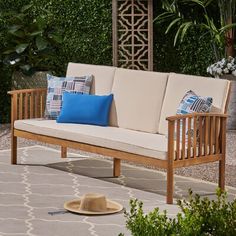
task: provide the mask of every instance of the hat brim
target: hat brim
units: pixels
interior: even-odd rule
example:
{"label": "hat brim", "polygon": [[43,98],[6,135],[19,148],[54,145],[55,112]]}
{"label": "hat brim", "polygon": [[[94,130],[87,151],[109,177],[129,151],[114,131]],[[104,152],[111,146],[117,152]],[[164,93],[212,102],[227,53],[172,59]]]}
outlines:
{"label": "hat brim", "polygon": [[121,211],[122,209],[123,211],[123,206],[120,204],[114,201],[112,201],[108,199],[106,200],[107,202],[107,207],[106,211],[97,212],[93,211],[87,211],[79,209],[80,208],[81,200],[82,199],[76,199],[64,203],[64,208],[69,211],[74,213],[86,215],[100,215],[113,214]]}

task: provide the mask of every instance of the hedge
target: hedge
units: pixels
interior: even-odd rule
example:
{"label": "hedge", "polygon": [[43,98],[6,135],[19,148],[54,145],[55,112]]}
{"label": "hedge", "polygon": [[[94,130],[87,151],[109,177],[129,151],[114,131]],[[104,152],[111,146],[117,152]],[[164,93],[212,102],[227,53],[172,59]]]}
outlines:
{"label": "hedge", "polygon": [[[53,59],[50,65],[59,76],[65,74],[66,66],[69,61],[94,64],[112,65],[112,0],[79,0],[81,1],[68,0],[0,0],[0,11],[17,10],[21,8],[24,4],[33,3],[34,7],[32,14],[39,15],[42,9],[47,9],[51,14],[48,19],[51,23],[61,29],[64,37],[64,41],[58,53]],[[212,63],[212,53],[209,46],[209,42],[203,41],[199,41],[199,32],[191,32],[182,44],[173,49],[173,35],[164,35],[164,27],[159,27],[154,24],[154,68],[158,71],[168,71],[205,75],[207,66]],[[10,88],[10,74],[7,74],[2,65],[0,69],[1,90],[0,97],[0,123],[9,122],[9,99],[6,95],[6,91]],[[160,1],[154,1],[154,17],[160,12]],[[0,16],[0,31],[4,25],[4,20]],[[5,39],[1,39],[0,52]]]}

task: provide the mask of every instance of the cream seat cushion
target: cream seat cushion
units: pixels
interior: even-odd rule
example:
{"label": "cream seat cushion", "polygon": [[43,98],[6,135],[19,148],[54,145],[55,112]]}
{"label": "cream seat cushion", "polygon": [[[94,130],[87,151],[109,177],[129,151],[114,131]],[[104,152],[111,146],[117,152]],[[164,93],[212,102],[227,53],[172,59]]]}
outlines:
{"label": "cream seat cushion", "polygon": [[159,124],[160,114],[167,82],[168,74],[164,73],[155,72],[141,71],[126,69],[117,68],[115,74],[113,87],[112,92],[114,96],[113,103],[111,110],[111,117],[110,122],[112,126],[117,126],[123,128],[147,132],[152,133],[157,133]]}
{"label": "cream seat cushion", "polygon": [[93,94],[100,95],[106,95],[111,93],[112,84],[113,84],[114,75],[116,68],[117,67],[107,66],[93,65],[87,64],[73,63],[69,63],[67,68],[67,72],[66,76],[68,77],[72,76],[76,77],[77,76],[92,75],[94,76],[92,85],[91,89],[91,93]]}
{"label": "cream seat cushion", "polygon": [[227,95],[229,91],[229,81],[221,79],[210,78],[197,76],[188,75],[171,73],[168,79],[167,86],[162,108],[159,126],[159,133],[167,135],[168,131],[168,124],[166,120],[166,117],[175,115],[180,102],[187,91],[192,90],[198,95],[203,96],[213,97],[213,106],[217,108],[223,114],[226,106]]}
{"label": "cream seat cushion", "polygon": [[105,127],[88,125],[72,124],[65,124],[61,123],[59,124],[54,120],[31,119],[29,120],[19,120],[15,121],[14,127],[17,129],[48,136],[74,141],[90,144],[102,147],[114,149],[132,153],[137,154],[143,155],[160,159],[165,160],[167,155],[167,140],[164,135],[153,134],[114,127]]}

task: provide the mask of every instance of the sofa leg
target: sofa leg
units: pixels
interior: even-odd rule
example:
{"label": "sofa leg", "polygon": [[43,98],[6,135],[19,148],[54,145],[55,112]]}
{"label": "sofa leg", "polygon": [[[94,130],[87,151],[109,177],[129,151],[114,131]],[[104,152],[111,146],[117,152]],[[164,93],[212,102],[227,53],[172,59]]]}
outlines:
{"label": "sofa leg", "polygon": [[17,137],[16,137],[12,135],[11,140],[11,164],[15,164],[13,165],[17,164]]}
{"label": "sofa leg", "polygon": [[220,189],[221,187],[221,190],[225,190],[225,157],[223,157],[222,160],[219,161],[219,181],[218,185]]}
{"label": "sofa leg", "polygon": [[61,158],[67,158],[67,147],[61,146]]}
{"label": "sofa leg", "polygon": [[167,192],[166,203],[169,204],[173,204],[173,197],[174,181],[174,175],[173,168],[169,168],[168,166],[167,171]]}
{"label": "sofa leg", "polygon": [[121,160],[116,158],[114,158],[113,161],[113,177],[119,177],[120,176],[121,168]]}

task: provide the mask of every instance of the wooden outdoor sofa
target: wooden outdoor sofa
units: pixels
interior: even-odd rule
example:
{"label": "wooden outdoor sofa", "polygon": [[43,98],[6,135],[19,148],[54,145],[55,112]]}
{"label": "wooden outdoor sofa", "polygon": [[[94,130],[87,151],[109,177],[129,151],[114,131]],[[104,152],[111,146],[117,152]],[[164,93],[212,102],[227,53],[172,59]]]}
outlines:
{"label": "wooden outdoor sofa", "polygon": [[[101,95],[113,93],[114,98],[110,114],[110,126],[106,127],[76,124],[59,124],[54,120],[41,119],[44,117],[45,101],[47,90],[43,88],[10,91],[12,108],[11,115],[12,138],[11,143],[11,164],[17,164],[17,137],[35,140],[61,146],[61,157],[65,158],[67,154],[67,148],[74,148],[111,157],[113,157],[113,176],[120,176],[121,160],[139,163],[144,165],[167,169],[167,204],[173,204],[174,178],[174,170],[178,168],[219,161],[219,187],[224,189],[225,183],[226,123],[227,117],[226,113],[231,83],[225,80],[179,74],[139,71],[103,66],[69,63],[66,76],[77,76],[92,74],[94,78],[91,94]],[[214,108],[218,113],[196,113],[184,115],[176,115],[176,110],[182,98],[189,89],[199,95],[212,97]],[[186,138],[186,131],[193,129],[192,137],[189,131]]]}

